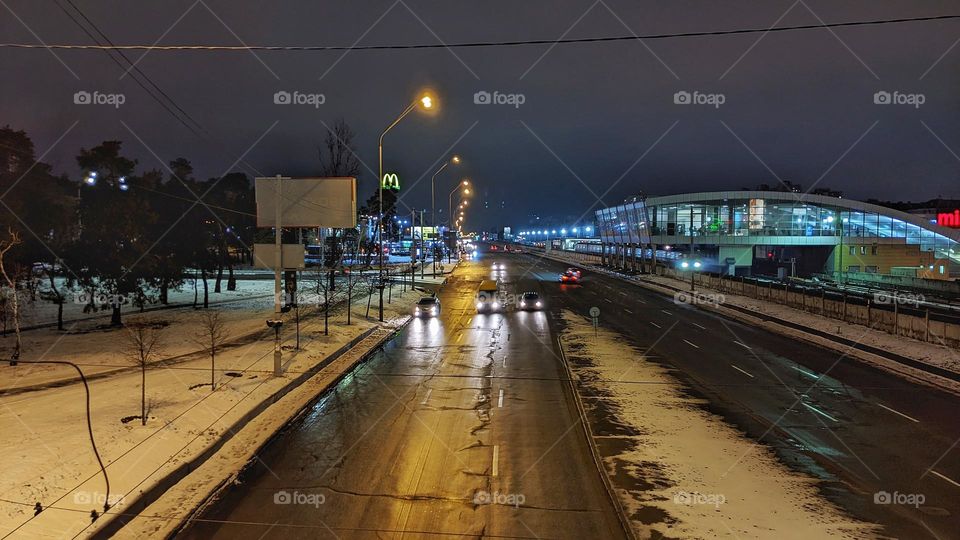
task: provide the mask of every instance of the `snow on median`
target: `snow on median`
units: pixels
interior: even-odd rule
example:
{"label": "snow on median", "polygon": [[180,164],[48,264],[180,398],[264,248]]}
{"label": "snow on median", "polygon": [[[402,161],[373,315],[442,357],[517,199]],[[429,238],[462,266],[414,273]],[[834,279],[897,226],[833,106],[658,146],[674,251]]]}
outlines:
{"label": "snow on median", "polygon": [[[578,383],[608,473],[617,487],[628,477],[633,489],[616,489],[639,538],[662,535],[673,538],[761,537],[766,538],[861,538],[873,534],[875,527],[853,520],[818,493],[815,480],[792,471],[778,461],[770,449],[756,443],[702,407],[702,402],[689,396],[665,368],[644,359],[642,352],[625,344],[621,335],[601,329],[596,332],[589,320],[565,311],[562,341]],[[595,415],[606,413],[609,424],[596,428],[593,424]]]}

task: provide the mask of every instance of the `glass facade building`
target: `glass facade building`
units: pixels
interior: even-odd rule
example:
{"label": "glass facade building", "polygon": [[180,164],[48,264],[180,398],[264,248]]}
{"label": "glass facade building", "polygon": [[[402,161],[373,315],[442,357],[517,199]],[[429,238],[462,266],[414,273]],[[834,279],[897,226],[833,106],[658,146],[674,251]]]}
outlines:
{"label": "glass facade building", "polygon": [[920,252],[929,252],[937,259],[947,259],[952,265],[960,262],[960,230],[939,226],[928,218],[862,202],[833,197],[785,192],[731,191],[684,194],[650,198],[596,211],[596,219],[601,239],[606,244],[657,244],[764,245],[825,246],[845,244],[902,244],[919,246]]}

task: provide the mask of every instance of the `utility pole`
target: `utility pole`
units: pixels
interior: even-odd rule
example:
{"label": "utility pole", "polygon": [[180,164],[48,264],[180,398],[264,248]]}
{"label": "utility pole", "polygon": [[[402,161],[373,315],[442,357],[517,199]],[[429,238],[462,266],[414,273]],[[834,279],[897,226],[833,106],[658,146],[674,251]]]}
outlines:
{"label": "utility pole", "polygon": [[[421,209],[420,214],[420,252],[422,260],[421,265],[421,279],[424,279],[424,275],[426,258],[426,250],[424,234],[423,221],[423,216],[424,210]],[[412,227],[410,231],[413,231]]]}
{"label": "utility pole", "polygon": [[281,376],[282,366],[281,338],[280,329],[282,324],[281,313],[281,285],[282,263],[282,241],[281,218],[282,208],[281,197],[282,193],[281,186],[281,175],[276,175],[275,198],[275,211],[276,215],[275,230],[275,290],[274,288],[275,296],[274,309],[275,318],[272,325],[275,331],[274,362],[274,376]]}

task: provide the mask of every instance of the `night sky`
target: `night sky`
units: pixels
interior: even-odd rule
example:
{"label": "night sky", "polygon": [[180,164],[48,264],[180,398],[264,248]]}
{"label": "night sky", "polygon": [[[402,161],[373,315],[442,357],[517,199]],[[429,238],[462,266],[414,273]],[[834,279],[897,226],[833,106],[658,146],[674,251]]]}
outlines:
{"label": "night sky", "polygon": [[[200,179],[239,169],[250,174],[316,175],[318,146],[335,119],[344,118],[357,133],[359,156],[368,167],[361,176],[361,199],[374,189],[378,134],[427,86],[435,90],[441,107],[434,116],[413,113],[386,136],[385,169],[399,172],[405,186],[402,201],[410,207],[429,207],[429,176],[453,150],[466,162],[439,177],[437,205],[446,208],[447,194],[460,176],[473,178],[480,192],[472,204],[467,227],[524,226],[529,215],[589,217],[600,202],[614,204],[639,191],[653,195],[778,184],[778,179],[841,190],[850,198],[921,200],[939,196],[960,198],[960,98],[960,20],[837,29],[607,43],[488,48],[333,52],[150,52],[137,65],[203,128],[206,138],[196,137],[137,86],[103,51],[0,50],[4,75],[0,83],[1,123],[28,131],[41,155],[62,137],[45,158],[59,172],[79,176],[74,155],[107,139],[125,140],[126,154],[139,159],[139,173],[181,156],[191,159]],[[317,45],[398,44],[568,38],[700,31],[958,14],[960,5],[948,1],[802,2],[741,2],[734,4],[703,1],[491,1],[242,2],[232,1],[97,2],[72,0],[115,44]],[[1,42],[90,44],[92,39],[52,1],[4,0],[0,30]],[[72,96],[80,90],[125,94],[123,106],[76,105]],[[321,106],[273,104],[277,90],[325,95]],[[523,105],[474,104],[477,91],[523,94]],[[721,106],[674,104],[677,91],[724,95]],[[923,105],[874,104],[877,91],[922,94]],[[231,164],[244,152],[249,166]]]}

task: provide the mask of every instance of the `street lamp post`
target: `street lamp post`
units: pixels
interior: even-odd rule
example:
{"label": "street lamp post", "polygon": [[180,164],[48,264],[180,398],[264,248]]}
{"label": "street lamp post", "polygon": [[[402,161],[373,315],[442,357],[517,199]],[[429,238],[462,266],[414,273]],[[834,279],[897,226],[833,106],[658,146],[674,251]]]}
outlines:
{"label": "street lamp post", "polygon": [[[439,230],[437,226],[435,200],[435,181],[437,176],[451,163],[456,164],[460,164],[460,156],[454,155],[451,159],[445,162],[434,174],[431,179],[431,215],[432,225],[434,228],[434,242],[436,242],[436,238]],[[436,271],[436,246],[434,245],[432,249],[433,255],[433,272],[435,277]]]}
{"label": "street lamp post", "polygon": [[378,239],[379,259],[378,285],[379,293],[379,321],[383,322],[384,319],[383,314],[384,307],[383,300],[383,266],[384,268],[382,233],[383,227],[382,223],[383,215],[383,202],[382,198],[383,190],[383,177],[382,154],[383,140],[385,135],[405,117],[417,107],[418,103],[422,105],[426,110],[433,106],[433,100],[429,95],[425,95],[413,101],[380,135],[378,145],[378,198],[379,214],[377,235]]}

